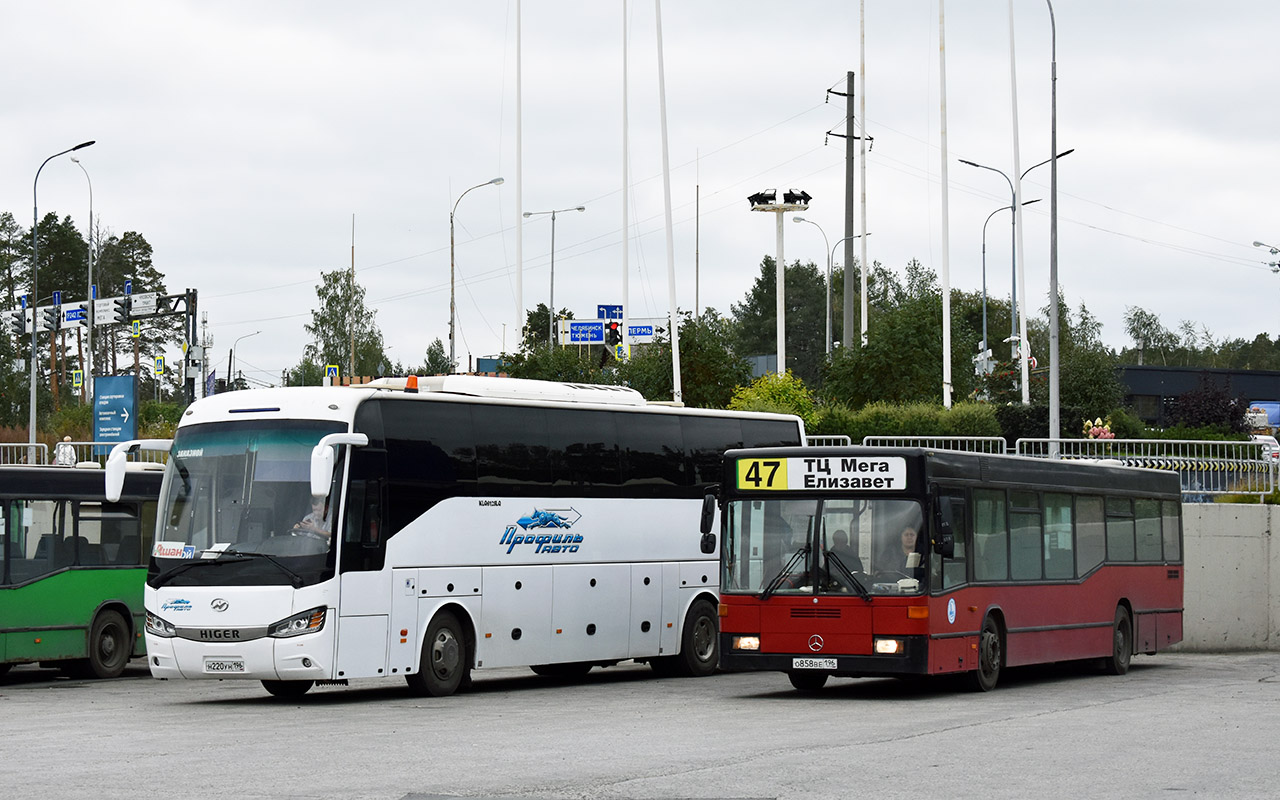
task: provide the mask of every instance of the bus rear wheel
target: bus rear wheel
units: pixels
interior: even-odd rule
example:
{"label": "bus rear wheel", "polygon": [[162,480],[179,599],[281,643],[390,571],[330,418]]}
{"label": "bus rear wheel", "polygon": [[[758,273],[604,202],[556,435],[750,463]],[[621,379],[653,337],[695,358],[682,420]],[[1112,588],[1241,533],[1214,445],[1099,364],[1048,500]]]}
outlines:
{"label": "bus rear wheel", "polygon": [[453,612],[441,611],[431,620],[423,645],[418,672],[406,675],[406,681],[414,694],[440,697],[452,694],[469,679],[470,668],[465,635],[459,622]]}
{"label": "bus rear wheel", "polygon": [[1113,627],[1113,654],[1104,660],[1104,668],[1107,674],[1116,675],[1123,675],[1127,673],[1133,652],[1133,636],[1130,616],[1127,608],[1122,605],[1117,607]]}
{"label": "bus rear wheel", "polygon": [[793,687],[801,692],[816,692],[822,689],[827,681],[828,672],[813,670],[798,670],[788,672],[788,677]]}
{"label": "bus rear wheel", "polygon": [[1002,667],[1004,655],[1003,637],[999,625],[993,617],[987,616],[984,621],[983,627],[979,637],[977,669],[970,673],[971,687],[976,691],[988,692],[996,687]]}
{"label": "bus rear wheel", "polygon": [[289,699],[304,696],[312,687],[315,683],[310,680],[263,680],[262,685],[267,692],[276,697]]}
{"label": "bus rear wheel", "polygon": [[130,630],[122,614],[113,610],[104,610],[95,617],[89,631],[87,646],[87,658],[64,663],[65,670],[74,677],[107,679],[120,677],[131,655],[132,644]]}

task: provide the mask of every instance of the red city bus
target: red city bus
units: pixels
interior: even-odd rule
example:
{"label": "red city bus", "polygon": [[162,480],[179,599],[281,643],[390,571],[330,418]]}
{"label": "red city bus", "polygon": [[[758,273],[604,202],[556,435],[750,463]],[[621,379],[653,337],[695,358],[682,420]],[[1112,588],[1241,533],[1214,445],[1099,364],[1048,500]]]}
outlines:
{"label": "red city bus", "polygon": [[[818,691],[830,677],[966,674],[976,690],[991,690],[1005,667],[1098,658],[1112,675],[1126,673],[1133,653],[1152,654],[1182,639],[1183,585],[1180,486],[1176,473],[1107,464],[908,448],[823,447],[728,451],[721,495],[721,668],[785,671],[796,689]],[[715,551],[709,512],[704,515],[703,551]]]}

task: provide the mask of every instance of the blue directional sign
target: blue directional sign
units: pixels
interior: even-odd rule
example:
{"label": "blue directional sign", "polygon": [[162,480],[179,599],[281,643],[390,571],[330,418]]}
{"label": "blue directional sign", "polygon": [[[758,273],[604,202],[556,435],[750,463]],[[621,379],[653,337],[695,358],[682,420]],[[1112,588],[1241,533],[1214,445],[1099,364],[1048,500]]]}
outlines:
{"label": "blue directional sign", "polygon": [[126,280],[124,284],[124,295],[132,295],[132,280]]}
{"label": "blue directional sign", "polygon": [[654,334],[654,329],[652,325],[629,325],[628,329],[630,337],[638,337],[645,336],[652,337]]}
{"label": "blue directional sign", "polygon": [[69,307],[64,310],[64,321],[69,323],[79,321],[85,321],[87,318],[87,310],[82,307]]}
{"label": "blue directional sign", "polygon": [[54,291],[52,294],[52,305],[57,306],[62,305],[62,291]]}
{"label": "blue directional sign", "polygon": [[576,344],[604,343],[604,325],[602,321],[582,321],[568,320],[568,342]]}
{"label": "blue directional sign", "polygon": [[623,315],[623,306],[619,304],[617,305],[598,305],[598,319],[621,319]]}
{"label": "blue directional sign", "polygon": [[[106,376],[96,378],[94,382],[94,395],[95,441],[100,442],[116,443],[136,438],[136,411],[135,380],[134,376]],[[103,455],[109,452],[109,447],[95,448],[95,455]]]}

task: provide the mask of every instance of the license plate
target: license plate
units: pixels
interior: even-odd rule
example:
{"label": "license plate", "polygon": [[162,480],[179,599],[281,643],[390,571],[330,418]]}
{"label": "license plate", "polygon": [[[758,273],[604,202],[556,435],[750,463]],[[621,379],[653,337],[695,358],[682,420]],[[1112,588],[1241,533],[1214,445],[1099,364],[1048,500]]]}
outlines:
{"label": "license plate", "polygon": [[243,659],[218,658],[206,658],[204,665],[204,671],[207,673],[245,673],[245,663]]}
{"label": "license plate", "polygon": [[793,658],[792,669],[812,669],[833,670],[837,669],[837,659],[833,658],[822,658],[818,659],[810,658]]}

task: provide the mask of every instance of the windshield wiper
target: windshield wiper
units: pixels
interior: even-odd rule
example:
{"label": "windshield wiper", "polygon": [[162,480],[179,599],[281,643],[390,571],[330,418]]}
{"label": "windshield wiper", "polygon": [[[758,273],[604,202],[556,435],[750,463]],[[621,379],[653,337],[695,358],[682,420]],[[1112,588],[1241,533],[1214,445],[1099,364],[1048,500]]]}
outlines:
{"label": "windshield wiper", "polygon": [[851,587],[863,600],[870,600],[870,593],[853,574],[853,573],[834,552],[827,551],[826,555],[829,564],[834,563],[838,570],[849,583]]}
{"label": "windshield wiper", "polygon": [[175,577],[195,567],[247,561],[262,557],[289,577],[294,588],[300,588],[304,582],[303,578],[273,556],[265,553],[225,549],[217,552],[215,558],[201,558],[185,562],[158,575],[154,581],[153,588],[159,588]]}
{"label": "windshield wiper", "polygon": [[810,550],[810,546],[806,543],[803,547],[796,551],[790,559],[770,582],[759,596],[759,600],[767,600],[777,590],[788,574],[791,574],[793,567],[803,558],[807,557]]}

